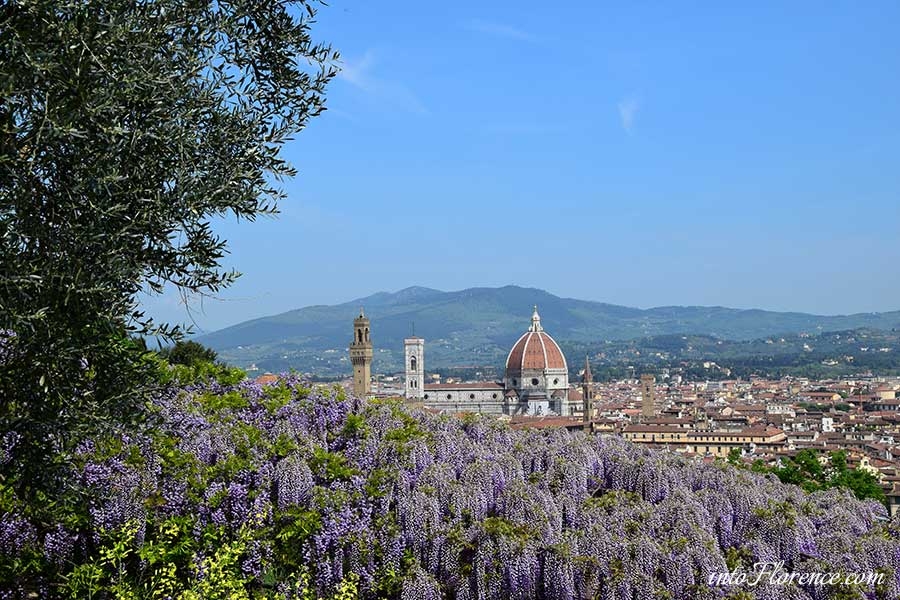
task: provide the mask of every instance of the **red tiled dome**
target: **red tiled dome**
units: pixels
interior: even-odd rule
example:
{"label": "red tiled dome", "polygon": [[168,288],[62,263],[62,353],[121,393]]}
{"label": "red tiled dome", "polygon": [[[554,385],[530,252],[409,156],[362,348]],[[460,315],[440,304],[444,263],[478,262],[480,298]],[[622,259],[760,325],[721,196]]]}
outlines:
{"label": "red tiled dome", "polygon": [[528,331],[516,342],[509,354],[506,364],[507,375],[519,374],[524,370],[567,369],[566,361],[559,347],[553,338],[544,332],[540,324],[540,318],[536,309],[532,318],[532,324]]}

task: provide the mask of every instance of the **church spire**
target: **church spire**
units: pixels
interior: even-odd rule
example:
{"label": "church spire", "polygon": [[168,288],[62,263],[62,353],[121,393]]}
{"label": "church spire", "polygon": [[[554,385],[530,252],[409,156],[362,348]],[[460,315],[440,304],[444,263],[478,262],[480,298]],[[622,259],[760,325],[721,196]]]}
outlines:
{"label": "church spire", "polygon": [[583,411],[583,430],[587,433],[592,432],[591,424],[591,420],[593,416],[593,401],[591,387],[592,379],[589,358],[586,354],[585,361],[585,367],[582,379]]}
{"label": "church spire", "polygon": [[530,329],[530,331],[534,332],[538,332],[543,331],[540,321],[540,316],[538,313],[538,309],[536,304],[534,308],[533,314],[531,319],[532,323]]}

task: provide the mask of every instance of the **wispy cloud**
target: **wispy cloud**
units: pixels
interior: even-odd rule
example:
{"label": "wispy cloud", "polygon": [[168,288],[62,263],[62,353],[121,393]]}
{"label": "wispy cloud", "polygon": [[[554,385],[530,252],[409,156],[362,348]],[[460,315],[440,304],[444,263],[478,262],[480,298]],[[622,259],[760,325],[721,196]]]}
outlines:
{"label": "wispy cloud", "polygon": [[375,52],[368,49],[359,60],[345,60],[340,66],[339,78],[373,98],[397,108],[416,114],[424,115],[430,112],[412,91],[403,84],[383,79],[374,74],[377,62]]}
{"label": "wispy cloud", "polygon": [[478,19],[472,19],[464,25],[469,30],[497,37],[528,42],[536,42],[540,39],[528,32],[507,24],[486,21]]}
{"label": "wispy cloud", "polygon": [[367,50],[363,56],[357,60],[344,60],[340,66],[339,77],[355,86],[362,88],[367,88],[369,79],[368,74],[375,62],[374,54],[371,50]]}
{"label": "wispy cloud", "polygon": [[628,97],[621,100],[618,104],[618,110],[621,123],[623,128],[627,133],[631,133],[640,107],[640,103],[638,99],[634,97]]}

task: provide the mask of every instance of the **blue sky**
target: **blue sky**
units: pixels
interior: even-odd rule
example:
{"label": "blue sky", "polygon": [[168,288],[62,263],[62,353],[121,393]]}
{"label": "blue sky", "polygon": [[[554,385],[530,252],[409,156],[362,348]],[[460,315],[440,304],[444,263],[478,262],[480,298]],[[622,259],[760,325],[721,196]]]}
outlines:
{"label": "blue sky", "polygon": [[[900,2],[796,2],[710,3],[350,2],[335,0],[321,10],[313,33],[342,51],[344,70],[327,93],[328,111],[284,149],[300,176],[285,185],[288,196],[277,219],[216,225],[232,247],[226,264],[245,274],[223,297],[193,307],[197,326],[207,330],[307,305],[342,302],[378,291],[422,285],[445,290],[511,284],[540,287],[558,295],[643,307],[679,304],[751,307],[832,314],[900,309],[900,35]],[[147,301],[150,312],[171,322],[188,319],[176,294]]]}

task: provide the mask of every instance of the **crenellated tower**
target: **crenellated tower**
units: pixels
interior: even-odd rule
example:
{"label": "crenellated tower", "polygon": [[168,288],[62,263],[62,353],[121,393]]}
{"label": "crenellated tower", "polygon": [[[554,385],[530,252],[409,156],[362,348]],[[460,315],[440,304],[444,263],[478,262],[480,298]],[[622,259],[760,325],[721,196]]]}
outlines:
{"label": "crenellated tower", "polygon": [[371,365],[373,357],[373,347],[370,337],[370,322],[361,307],[359,316],[354,321],[354,338],[349,347],[350,359],[353,366],[353,394],[359,397],[366,397],[371,395]]}

